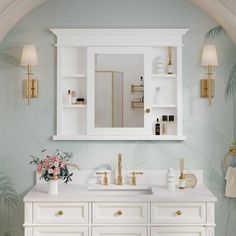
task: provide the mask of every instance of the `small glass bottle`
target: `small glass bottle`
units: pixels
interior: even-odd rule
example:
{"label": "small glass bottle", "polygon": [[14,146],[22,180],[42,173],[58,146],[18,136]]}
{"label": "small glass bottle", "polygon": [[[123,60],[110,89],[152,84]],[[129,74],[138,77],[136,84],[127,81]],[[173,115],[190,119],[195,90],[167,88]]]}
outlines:
{"label": "small glass bottle", "polygon": [[160,135],[160,123],[158,118],[157,117],[157,121],[155,125],[155,135]]}
{"label": "small glass bottle", "polygon": [[169,60],[167,67],[167,74],[174,74],[174,68],[173,64],[171,60]]}
{"label": "small glass bottle", "polygon": [[162,133],[163,135],[167,135],[167,128],[168,116],[167,115],[163,115],[162,118]]}
{"label": "small glass bottle", "polygon": [[72,95],[71,90],[68,90],[67,96],[68,100],[68,105],[71,105],[72,103]]}
{"label": "small glass bottle", "polygon": [[182,173],[179,177],[179,189],[185,189],[186,185],[186,180],[184,175]]}
{"label": "small glass bottle", "polygon": [[156,62],[156,66],[155,67],[156,71],[154,71],[158,74],[164,74],[165,72],[164,60],[162,56],[158,56]]}
{"label": "small glass bottle", "polygon": [[72,104],[76,104],[76,91],[72,91]]}
{"label": "small glass bottle", "polygon": [[141,76],[140,79],[140,86],[144,86],[143,76]]}

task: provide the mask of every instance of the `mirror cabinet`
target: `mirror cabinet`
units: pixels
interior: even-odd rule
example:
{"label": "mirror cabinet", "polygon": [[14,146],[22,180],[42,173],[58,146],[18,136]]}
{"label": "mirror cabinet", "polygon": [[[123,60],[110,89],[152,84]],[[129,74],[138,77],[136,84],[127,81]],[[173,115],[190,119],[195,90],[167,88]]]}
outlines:
{"label": "mirror cabinet", "polygon": [[57,51],[57,133],[53,136],[53,140],[185,140],[182,130],[182,37],[189,30],[185,29],[50,29],[57,37],[56,47]]}

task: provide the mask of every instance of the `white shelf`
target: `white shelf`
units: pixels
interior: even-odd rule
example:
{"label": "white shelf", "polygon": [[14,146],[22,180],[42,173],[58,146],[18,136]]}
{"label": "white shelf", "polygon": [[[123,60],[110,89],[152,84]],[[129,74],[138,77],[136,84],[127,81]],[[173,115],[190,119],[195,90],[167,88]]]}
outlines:
{"label": "white shelf", "polygon": [[150,107],[155,108],[176,108],[177,106],[172,104],[168,104],[166,105],[153,105]]}
{"label": "white shelf", "polygon": [[152,74],[152,77],[155,78],[175,78],[178,76],[175,74]]}
{"label": "white shelf", "polygon": [[53,138],[53,140],[64,140],[68,141],[75,140],[85,140],[83,141],[90,140],[105,140],[109,141],[118,140],[143,140],[170,141],[182,141],[186,140],[186,136],[182,135],[143,135],[145,136],[139,135],[128,135],[120,136],[122,135],[112,136],[105,136],[99,135],[101,136],[80,135],[54,135]]}
{"label": "white shelf", "polygon": [[64,78],[84,78],[87,76],[84,74],[66,74],[61,76]]}
{"label": "white shelf", "polygon": [[62,108],[82,108],[86,107],[86,104],[77,104],[73,105],[63,105]]}

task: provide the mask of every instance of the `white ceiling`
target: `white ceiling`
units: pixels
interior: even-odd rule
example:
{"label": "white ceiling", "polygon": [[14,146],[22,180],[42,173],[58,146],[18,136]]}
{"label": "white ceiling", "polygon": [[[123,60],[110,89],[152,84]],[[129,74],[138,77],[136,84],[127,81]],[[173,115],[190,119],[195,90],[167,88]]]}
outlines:
{"label": "white ceiling", "polygon": [[[216,21],[225,28],[227,32],[231,37],[236,44],[236,0],[189,0],[197,5],[205,11]],[[0,42],[4,37],[15,24],[23,17],[29,12],[39,5],[48,0],[0,0]]]}

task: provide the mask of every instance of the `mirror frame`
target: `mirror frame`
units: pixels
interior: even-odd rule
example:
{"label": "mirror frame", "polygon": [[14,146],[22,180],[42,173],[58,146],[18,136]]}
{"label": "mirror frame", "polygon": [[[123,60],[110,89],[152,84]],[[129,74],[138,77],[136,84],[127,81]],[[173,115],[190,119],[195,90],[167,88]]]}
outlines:
{"label": "mirror frame", "polygon": [[95,59],[97,54],[125,54],[123,55],[130,54],[140,54],[144,56],[144,74],[143,74],[145,86],[144,87],[145,100],[144,101],[144,107],[150,107],[150,100],[148,97],[148,83],[145,83],[145,79],[147,80],[151,78],[151,69],[152,63],[151,59],[152,51],[151,47],[88,47],[87,56],[87,66],[88,82],[87,86],[88,90],[88,108],[87,125],[87,129],[88,135],[107,135],[111,136],[116,135],[147,135],[152,127],[150,127],[151,121],[149,123],[148,114],[144,113],[144,127],[142,128],[129,127],[121,128],[114,128],[110,127],[106,128],[100,128],[95,126]]}

